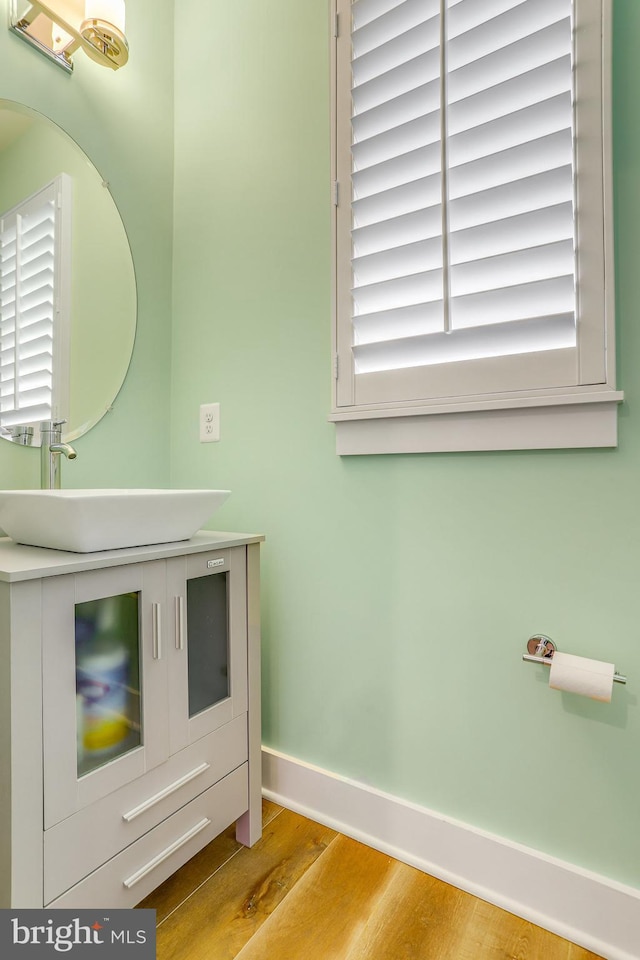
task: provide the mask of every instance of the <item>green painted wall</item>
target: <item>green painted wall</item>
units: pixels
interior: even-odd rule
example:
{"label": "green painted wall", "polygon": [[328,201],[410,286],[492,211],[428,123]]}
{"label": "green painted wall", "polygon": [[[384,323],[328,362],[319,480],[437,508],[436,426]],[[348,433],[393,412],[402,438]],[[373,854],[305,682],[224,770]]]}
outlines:
{"label": "green painted wall", "polygon": [[[126,68],[116,72],[98,66],[79,53],[74,72],[70,77],[4,28],[0,30],[0,98],[23,103],[53,120],[79,144],[104,177],[120,210],[133,252],[137,280],[138,318],[135,350],[127,379],[112,411],[94,429],[74,443],[79,454],[75,461],[63,464],[63,485],[70,487],[99,486],[164,486],[168,479],[167,435],[169,411],[168,387],[170,363],[173,155],[173,0],[137,0],[127,6],[127,27],[132,57]],[[0,488],[39,486],[39,452],[0,441]],[[0,0],[3,21],[8,23],[7,0]]]}
{"label": "green painted wall", "polygon": [[[264,738],[267,745],[632,885],[640,886],[640,833],[636,827],[640,782],[640,414],[640,336],[637,325],[640,200],[640,125],[636,103],[640,80],[640,4],[629,0],[615,2],[615,158],[618,320],[620,325],[620,382],[626,392],[618,450],[337,458],[327,413],[330,405],[330,300],[328,14],[326,0],[282,0],[275,6],[256,0],[228,4],[183,0],[177,22],[174,301],[172,397],[172,485],[229,487],[234,493],[215,519],[216,527],[264,531]],[[565,651],[614,661],[632,680],[606,705],[551,692],[542,669],[520,662],[526,639],[535,631],[550,633]],[[197,407],[207,401],[221,401],[222,441],[216,445],[197,443]],[[192,29],[212,20],[216,30]]]}

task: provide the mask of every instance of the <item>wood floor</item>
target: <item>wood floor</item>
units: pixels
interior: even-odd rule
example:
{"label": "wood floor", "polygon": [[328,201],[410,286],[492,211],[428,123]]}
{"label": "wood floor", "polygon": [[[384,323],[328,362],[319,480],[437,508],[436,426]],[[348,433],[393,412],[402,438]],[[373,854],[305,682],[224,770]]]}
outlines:
{"label": "wood floor", "polygon": [[250,850],[237,844],[232,827],[211,843],[138,906],[157,909],[157,960],[390,960],[600,960],[596,955],[325,827],[264,800],[262,840]]}

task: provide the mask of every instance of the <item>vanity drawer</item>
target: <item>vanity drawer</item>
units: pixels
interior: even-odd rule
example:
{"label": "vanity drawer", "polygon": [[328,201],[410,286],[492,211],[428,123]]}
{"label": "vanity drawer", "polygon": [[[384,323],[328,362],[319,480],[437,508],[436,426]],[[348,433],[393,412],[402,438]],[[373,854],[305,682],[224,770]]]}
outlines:
{"label": "vanity drawer", "polygon": [[50,908],[78,909],[83,908],[128,908],[134,906],[240,816],[248,808],[248,765],[244,764],[239,768],[199,796],[59,897],[46,905]]}
{"label": "vanity drawer", "polygon": [[242,715],[173,756],[141,777],[44,831],[44,903],[49,902],[158,825],[247,760],[247,716]]}

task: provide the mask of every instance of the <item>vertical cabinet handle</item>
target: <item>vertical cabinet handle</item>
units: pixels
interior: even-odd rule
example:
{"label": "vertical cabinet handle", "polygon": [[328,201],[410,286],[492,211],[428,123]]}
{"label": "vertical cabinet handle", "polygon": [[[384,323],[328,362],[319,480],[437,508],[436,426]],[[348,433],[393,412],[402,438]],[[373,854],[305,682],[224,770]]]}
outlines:
{"label": "vertical cabinet handle", "polygon": [[161,639],[161,610],[160,603],[152,603],[152,652],[154,660],[160,660],[162,656]]}
{"label": "vertical cabinet handle", "polygon": [[175,641],[176,649],[180,650],[184,650],[184,600],[183,596],[175,596]]}

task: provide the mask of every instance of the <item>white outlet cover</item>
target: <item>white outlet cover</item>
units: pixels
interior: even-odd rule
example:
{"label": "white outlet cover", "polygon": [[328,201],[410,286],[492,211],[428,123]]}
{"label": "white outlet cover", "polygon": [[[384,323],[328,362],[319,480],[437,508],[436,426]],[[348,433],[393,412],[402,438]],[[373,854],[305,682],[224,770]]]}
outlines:
{"label": "white outlet cover", "polygon": [[216,442],[220,440],[220,403],[208,403],[200,405],[199,432],[200,442]]}

